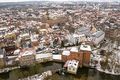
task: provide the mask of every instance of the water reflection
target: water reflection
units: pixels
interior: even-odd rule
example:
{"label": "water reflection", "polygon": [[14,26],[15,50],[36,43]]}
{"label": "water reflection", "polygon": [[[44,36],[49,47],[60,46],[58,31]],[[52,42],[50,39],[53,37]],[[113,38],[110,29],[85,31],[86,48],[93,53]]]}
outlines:
{"label": "water reflection", "polygon": [[[66,74],[64,76],[57,73],[56,73],[52,76],[45,80],[120,80],[120,76],[116,76],[103,73],[98,71],[94,69],[85,68],[85,67],[83,68],[79,68],[77,74],[78,75]],[[9,72],[8,73],[4,73],[0,74],[0,80],[18,80],[16,79],[31,75],[38,73],[40,73],[44,71],[44,70],[55,69],[56,66],[59,66],[59,68],[63,66],[59,63],[52,63],[48,62],[50,63],[46,63],[38,65],[38,64],[33,67],[30,67],[30,69],[24,69],[26,70],[21,69],[17,69]]]}
{"label": "water reflection", "polygon": [[5,73],[0,73],[0,80],[7,80],[9,77],[9,72]]}

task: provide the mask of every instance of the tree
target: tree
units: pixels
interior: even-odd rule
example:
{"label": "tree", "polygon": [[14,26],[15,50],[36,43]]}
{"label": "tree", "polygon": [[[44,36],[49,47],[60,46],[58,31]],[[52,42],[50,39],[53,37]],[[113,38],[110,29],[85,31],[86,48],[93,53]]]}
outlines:
{"label": "tree", "polygon": [[19,78],[23,78],[23,75],[22,75],[20,70],[18,69],[14,70],[9,73],[9,80],[18,80]]}
{"label": "tree", "polygon": [[64,47],[64,41],[62,39],[61,43],[61,47]]}

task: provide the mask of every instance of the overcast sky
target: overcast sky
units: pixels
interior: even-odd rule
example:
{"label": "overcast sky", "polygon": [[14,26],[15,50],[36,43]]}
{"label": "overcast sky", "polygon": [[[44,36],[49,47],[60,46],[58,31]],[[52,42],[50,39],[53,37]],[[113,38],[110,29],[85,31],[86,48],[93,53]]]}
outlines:
{"label": "overcast sky", "polygon": [[101,2],[105,1],[103,2],[109,1],[107,2],[116,1],[120,1],[120,0],[0,0],[0,2],[17,2],[30,1],[98,1],[100,2],[103,1]]}

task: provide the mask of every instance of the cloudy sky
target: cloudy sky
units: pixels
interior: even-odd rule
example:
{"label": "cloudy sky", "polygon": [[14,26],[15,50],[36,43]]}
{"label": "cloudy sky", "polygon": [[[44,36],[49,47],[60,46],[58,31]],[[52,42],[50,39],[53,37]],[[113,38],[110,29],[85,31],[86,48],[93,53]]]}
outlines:
{"label": "cloudy sky", "polygon": [[120,0],[0,0],[0,2],[16,2],[29,1],[98,1],[100,2],[103,1],[101,2],[105,1],[103,2],[108,1],[108,2],[115,1],[120,1]]}

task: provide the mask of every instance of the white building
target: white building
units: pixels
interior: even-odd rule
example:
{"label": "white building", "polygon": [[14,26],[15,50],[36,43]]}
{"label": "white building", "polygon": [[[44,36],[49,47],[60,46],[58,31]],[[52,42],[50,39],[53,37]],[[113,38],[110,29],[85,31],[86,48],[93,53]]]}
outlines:
{"label": "white building", "polygon": [[53,60],[53,58],[52,53],[39,53],[41,54],[36,54],[36,58],[35,56],[37,62],[44,62]]}
{"label": "white building", "polygon": [[105,37],[105,33],[102,31],[98,31],[92,34],[92,42],[96,45],[100,43],[104,38]]}
{"label": "white building", "polygon": [[69,62],[68,60],[67,71],[68,72],[74,74],[78,73],[77,72],[78,67],[79,65],[79,61],[75,60],[70,60]]}
{"label": "white building", "polygon": [[78,43],[87,41],[87,39],[85,35],[86,34],[73,34],[73,37],[78,40]]}
{"label": "white building", "polygon": [[51,57],[55,60],[62,60],[62,55],[60,54],[56,54]]}

